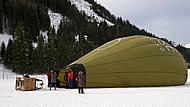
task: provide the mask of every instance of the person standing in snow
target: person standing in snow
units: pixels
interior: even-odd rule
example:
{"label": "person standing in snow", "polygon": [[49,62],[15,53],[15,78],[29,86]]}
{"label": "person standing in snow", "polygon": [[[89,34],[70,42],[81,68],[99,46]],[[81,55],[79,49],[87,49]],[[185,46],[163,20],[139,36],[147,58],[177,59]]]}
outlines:
{"label": "person standing in snow", "polygon": [[64,79],[66,86],[65,85],[66,88],[69,87],[68,82],[68,72],[65,72]]}
{"label": "person standing in snow", "polygon": [[47,75],[48,83],[48,87],[50,87],[51,81],[51,72],[48,71],[46,74]]}
{"label": "person standing in snow", "polygon": [[78,91],[79,95],[80,93],[84,94],[84,90],[83,89],[85,86],[85,77],[82,71],[79,71],[78,76],[78,78],[76,79],[78,82]]}
{"label": "person standing in snow", "polygon": [[69,70],[68,75],[68,83],[70,88],[73,88],[73,71],[71,70]]}
{"label": "person standing in snow", "polygon": [[56,82],[57,76],[56,72],[51,71],[51,80],[50,91],[52,86],[53,88],[54,86],[55,91],[56,89],[56,84],[57,80]]}

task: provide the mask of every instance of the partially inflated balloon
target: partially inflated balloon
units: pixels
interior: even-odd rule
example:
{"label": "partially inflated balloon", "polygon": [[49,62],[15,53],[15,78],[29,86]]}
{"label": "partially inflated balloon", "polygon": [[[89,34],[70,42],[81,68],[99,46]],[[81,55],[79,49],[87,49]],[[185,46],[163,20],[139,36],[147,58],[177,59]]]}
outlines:
{"label": "partially inflated balloon", "polygon": [[115,39],[101,46],[82,57],[75,61],[74,64],[80,64],[84,66],[86,74],[86,87],[125,87],[144,86],[142,87],[151,86],[162,86],[181,85],[186,83],[187,77],[187,69],[186,64],[182,55],[174,48],[165,42],[159,39],[140,35],[138,36],[133,36]]}

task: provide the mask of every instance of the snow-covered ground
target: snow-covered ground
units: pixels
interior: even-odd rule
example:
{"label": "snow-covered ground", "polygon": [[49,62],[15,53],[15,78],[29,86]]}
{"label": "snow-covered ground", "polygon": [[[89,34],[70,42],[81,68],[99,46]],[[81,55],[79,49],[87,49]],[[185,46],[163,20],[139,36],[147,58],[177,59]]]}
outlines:
{"label": "snow-covered ground", "polygon": [[[89,88],[84,90],[86,94],[77,94],[78,90],[76,89],[69,89],[59,88],[56,90],[51,90],[51,91],[46,87],[47,85],[47,80],[45,75],[34,75],[34,77],[41,79],[45,82],[43,89],[34,91],[16,91],[15,88],[15,80],[16,76],[20,76],[12,73],[8,70],[4,69],[4,73],[5,77],[3,81],[3,79],[0,75],[0,105],[2,107],[189,107],[190,103],[190,79],[189,77],[186,84],[181,86],[161,87],[141,87],[135,88],[137,87],[131,88]],[[4,66],[0,65],[0,74],[1,75],[3,74],[3,67]]]}

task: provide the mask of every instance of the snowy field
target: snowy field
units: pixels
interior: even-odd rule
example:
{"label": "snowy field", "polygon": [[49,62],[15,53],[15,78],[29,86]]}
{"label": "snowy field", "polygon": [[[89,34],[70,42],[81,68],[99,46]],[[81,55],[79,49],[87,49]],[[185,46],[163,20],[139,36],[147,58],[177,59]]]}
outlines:
{"label": "snowy field", "polygon": [[[0,65],[0,106],[3,107],[190,107],[190,78],[188,78],[187,83],[182,86],[160,87],[150,87],[128,88],[89,88],[84,90],[86,94],[78,94],[78,89],[69,89],[59,88],[56,90],[50,90],[46,87],[47,85],[47,80],[45,75],[34,75],[34,77],[41,79],[45,82],[43,89],[34,91],[15,91],[15,78],[19,76],[19,75],[12,74],[9,70],[3,69],[3,65]],[[4,72],[4,80],[3,77],[3,70]]]}

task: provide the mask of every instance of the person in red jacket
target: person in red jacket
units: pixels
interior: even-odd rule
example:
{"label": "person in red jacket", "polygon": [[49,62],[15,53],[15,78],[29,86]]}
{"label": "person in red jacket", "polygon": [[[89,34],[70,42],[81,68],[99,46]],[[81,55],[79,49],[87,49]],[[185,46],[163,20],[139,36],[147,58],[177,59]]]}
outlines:
{"label": "person in red jacket", "polygon": [[71,70],[69,70],[68,75],[68,79],[69,87],[72,88],[73,88],[73,71]]}
{"label": "person in red jacket", "polygon": [[48,87],[50,87],[51,83],[51,73],[49,71],[45,74],[47,75],[48,83]]}

